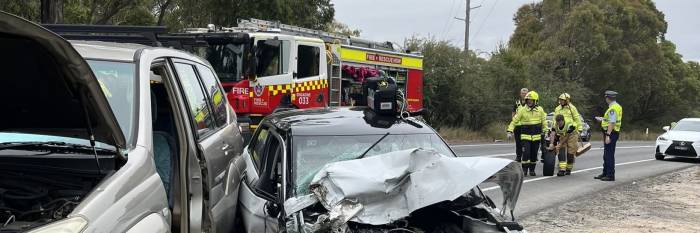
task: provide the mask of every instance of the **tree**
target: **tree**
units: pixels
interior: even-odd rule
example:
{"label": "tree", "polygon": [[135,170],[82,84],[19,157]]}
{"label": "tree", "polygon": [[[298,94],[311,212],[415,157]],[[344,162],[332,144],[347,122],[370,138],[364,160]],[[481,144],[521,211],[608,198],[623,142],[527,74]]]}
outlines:
{"label": "tree", "polygon": [[334,20],[328,24],[325,28],[329,32],[335,33],[347,36],[358,37],[360,36],[361,32],[361,30],[357,29],[353,29],[351,28],[347,25],[336,20]]}
{"label": "tree", "polygon": [[275,21],[307,28],[323,30],[332,22],[335,12],[332,3],[328,0],[270,0],[266,1],[246,0],[172,0],[172,10],[164,10],[164,16],[159,15],[158,17],[164,17],[165,24],[174,28],[193,27],[203,27],[210,23],[223,26],[232,26],[236,25],[239,19],[244,19],[255,18]]}
{"label": "tree", "polygon": [[63,22],[63,0],[41,0],[41,23],[49,23],[54,24]]}
{"label": "tree", "polygon": [[683,102],[678,93],[686,87],[678,86],[688,77],[686,66],[675,51],[675,46],[664,38],[667,26],[663,15],[650,0],[545,0],[539,3],[529,4],[521,7],[514,18],[517,27],[509,42],[512,51],[521,51],[533,67],[528,73],[546,96],[554,95],[558,92],[569,92],[584,105],[589,107],[580,108],[589,115],[602,114],[603,108],[601,93],[608,89],[614,89],[621,93],[620,100],[625,106],[625,119],[634,122],[655,122],[670,118],[681,117],[688,113],[689,109],[680,110],[673,106]]}

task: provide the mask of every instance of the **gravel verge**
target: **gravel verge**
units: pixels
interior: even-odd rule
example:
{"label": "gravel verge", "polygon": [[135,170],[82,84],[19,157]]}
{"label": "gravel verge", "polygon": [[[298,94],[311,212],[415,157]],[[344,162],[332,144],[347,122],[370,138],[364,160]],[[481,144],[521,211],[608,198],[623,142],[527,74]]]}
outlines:
{"label": "gravel verge", "polygon": [[656,232],[700,232],[700,166],[695,166],[690,168],[656,177],[649,178],[620,186],[542,211],[536,214],[524,218],[520,221],[529,232]]}

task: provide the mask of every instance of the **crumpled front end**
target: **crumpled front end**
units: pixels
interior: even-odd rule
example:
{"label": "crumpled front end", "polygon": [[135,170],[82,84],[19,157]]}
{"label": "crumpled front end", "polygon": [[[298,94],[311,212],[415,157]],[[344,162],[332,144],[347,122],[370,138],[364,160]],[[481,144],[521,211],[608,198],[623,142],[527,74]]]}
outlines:
{"label": "crumpled front end", "polygon": [[[292,221],[287,223],[288,231],[290,226],[297,225],[296,231],[305,232],[502,232],[512,230],[522,230],[521,226],[515,222],[512,213],[519,194],[523,178],[518,164],[510,160],[491,158],[460,158],[442,155],[433,151],[418,149],[411,149],[355,160],[344,161],[328,164],[315,176],[310,186],[312,194],[289,200],[285,203],[285,210]],[[490,199],[486,198],[476,186],[485,181],[494,182],[501,186],[504,195],[503,209],[499,211]],[[508,211],[510,216],[506,217]]]}

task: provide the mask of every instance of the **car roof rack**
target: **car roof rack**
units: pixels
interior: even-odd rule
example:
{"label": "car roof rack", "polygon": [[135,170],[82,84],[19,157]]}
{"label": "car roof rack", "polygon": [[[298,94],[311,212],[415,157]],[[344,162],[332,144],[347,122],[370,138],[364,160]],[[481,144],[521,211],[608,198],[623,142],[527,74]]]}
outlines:
{"label": "car roof rack", "polygon": [[158,34],[165,34],[168,32],[166,27],[162,26],[127,26],[105,25],[90,25],[68,24],[44,24],[42,26],[56,33],[69,40],[92,40],[112,42],[123,42],[144,44],[154,46],[162,46],[158,38]]}
{"label": "car roof rack", "polygon": [[42,26],[52,31],[69,40],[75,40],[98,41],[124,43],[133,43],[157,47],[169,47],[179,49],[184,49],[191,50],[190,48],[194,46],[201,45],[206,46],[207,42],[200,39],[194,35],[178,34],[169,34],[168,29],[164,26],[133,26],[111,25],[90,25],[68,24],[44,24]]}

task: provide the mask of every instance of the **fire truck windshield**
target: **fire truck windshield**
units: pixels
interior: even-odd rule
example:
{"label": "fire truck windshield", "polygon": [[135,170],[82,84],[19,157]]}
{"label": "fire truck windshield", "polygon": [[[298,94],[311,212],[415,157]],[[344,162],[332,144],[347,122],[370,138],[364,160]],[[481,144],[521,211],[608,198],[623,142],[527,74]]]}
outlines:
{"label": "fire truck windshield", "polygon": [[195,52],[198,56],[202,57],[209,61],[216,72],[219,78],[222,83],[233,82],[237,82],[243,79],[243,57],[246,45],[242,42],[238,43],[232,43],[214,44],[210,42],[208,47],[198,47]]}

